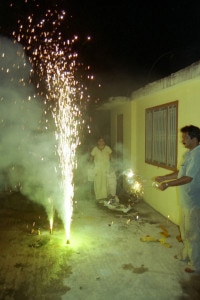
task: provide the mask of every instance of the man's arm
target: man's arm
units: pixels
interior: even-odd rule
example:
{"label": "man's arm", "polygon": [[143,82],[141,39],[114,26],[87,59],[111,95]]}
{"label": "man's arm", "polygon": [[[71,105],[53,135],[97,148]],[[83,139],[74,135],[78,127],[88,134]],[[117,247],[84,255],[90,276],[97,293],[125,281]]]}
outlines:
{"label": "man's arm", "polygon": [[168,180],[177,179],[178,175],[178,170],[174,172],[163,176],[158,176],[154,179],[156,180],[154,181],[161,182]]}
{"label": "man's arm", "polygon": [[173,180],[166,182],[161,183],[158,187],[158,190],[159,188],[162,192],[163,191],[169,187],[180,186],[180,185],[184,185],[191,182],[194,179],[191,177],[187,176],[183,176],[183,177]]}

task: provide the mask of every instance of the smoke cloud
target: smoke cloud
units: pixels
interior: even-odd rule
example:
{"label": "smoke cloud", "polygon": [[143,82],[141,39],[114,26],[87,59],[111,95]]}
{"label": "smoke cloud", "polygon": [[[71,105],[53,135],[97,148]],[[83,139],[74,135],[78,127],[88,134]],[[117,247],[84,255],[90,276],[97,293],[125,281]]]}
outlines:
{"label": "smoke cloud", "polygon": [[4,37],[0,37],[0,189],[3,190],[7,189],[18,190],[30,199],[44,206],[48,210],[50,198],[55,200],[58,211],[62,209],[59,201],[61,195],[60,182],[60,178],[58,158],[56,150],[56,144],[53,121],[48,116],[48,123],[45,118],[45,106],[44,101],[35,95],[35,88],[29,81],[31,66],[26,58],[21,45],[14,43],[10,40]]}

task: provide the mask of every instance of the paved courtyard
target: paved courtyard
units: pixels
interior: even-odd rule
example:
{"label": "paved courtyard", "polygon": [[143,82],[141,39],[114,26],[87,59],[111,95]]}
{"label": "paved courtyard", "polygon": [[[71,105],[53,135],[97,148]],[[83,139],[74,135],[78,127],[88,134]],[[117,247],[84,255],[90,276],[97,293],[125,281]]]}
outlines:
{"label": "paved courtyard", "polygon": [[182,245],[177,239],[179,232],[177,226],[164,218],[141,200],[134,204],[130,212],[115,211],[90,199],[79,199],[75,205],[71,229],[71,236],[70,245],[66,244],[65,234],[62,222],[56,217],[52,235],[49,231],[49,224],[44,208],[23,197],[20,193],[1,193],[0,199],[0,300],[58,300],[62,299],[73,300],[125,300],[132,299],[136,300],[177,299],[200,299],[200,276],[184,273],[185,264],[173,258],[179,251]]}

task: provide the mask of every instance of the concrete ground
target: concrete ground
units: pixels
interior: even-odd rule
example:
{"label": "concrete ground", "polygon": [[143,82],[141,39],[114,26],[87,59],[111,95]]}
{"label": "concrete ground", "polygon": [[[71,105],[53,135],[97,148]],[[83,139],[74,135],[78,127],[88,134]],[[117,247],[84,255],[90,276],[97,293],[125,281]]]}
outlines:
{"label": "concrete ground", "polygon": [[141,200],[134,204],[132,209],[127,213],[111,210],[107,207],[92,200],[78,200],[75,207],[71,227],[71,236],[70,245],[66,244],[65,235],[62,222],[56,217],[53,234],[49,234],[49,225],[44,209],[36,204],[27,200],[20,193],[4,194],[0,194],[0,300],[7,300],[66,300],[127,300],[131,299],[138,300],[200,299],[200,289],[199,284],[200,276],[186,273],[184,271],[186,264],[174,258],[181,248],[183,244],[176,239],[179,234],[178,227],[164,218]]}

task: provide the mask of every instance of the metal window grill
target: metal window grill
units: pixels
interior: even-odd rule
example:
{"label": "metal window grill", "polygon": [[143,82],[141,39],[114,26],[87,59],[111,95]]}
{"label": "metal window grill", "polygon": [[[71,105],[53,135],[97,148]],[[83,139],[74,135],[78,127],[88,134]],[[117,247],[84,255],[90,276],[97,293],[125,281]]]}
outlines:
{"label": "metal window grill", "polygon": [[147,109],[146,112],[146,122],[145,126],[146,130],[145,137],[145,161],[149,163],[169,168],[176,168],[177,148],[177,115],[178,101],[171,103]]}

